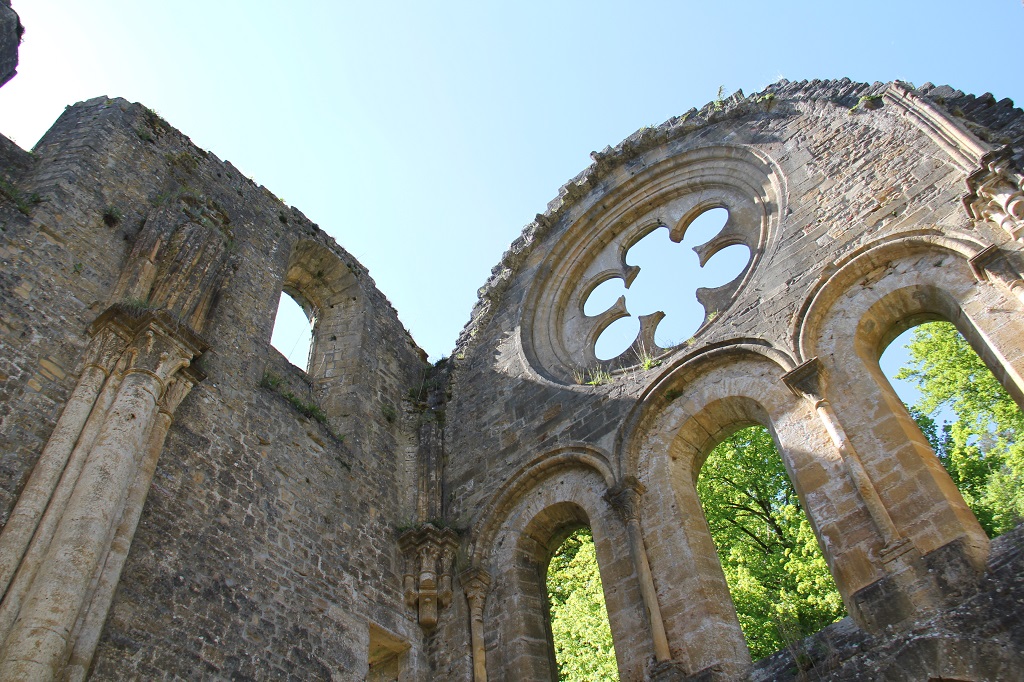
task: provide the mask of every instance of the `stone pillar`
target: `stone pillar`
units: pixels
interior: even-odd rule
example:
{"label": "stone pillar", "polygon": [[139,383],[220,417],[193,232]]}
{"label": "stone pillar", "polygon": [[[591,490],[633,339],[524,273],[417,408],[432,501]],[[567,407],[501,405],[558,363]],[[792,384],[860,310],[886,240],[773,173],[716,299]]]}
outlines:
{"label": "stone pillar", "polygon": [[[76,647],[75,634],[87,621],[93,631],[101,628],[114,587],[101,588],[106,603],[100,604],[94,599],[105,575],[115,583],[124,559],[117,554],[126,553],[170,418],[160,417],[160,408],[173,410],[200,374],[178,382],[175,378],[206,348],[199,338],[164,313],[114,306],[97,320],[92,331],[97,338],[109,334],[127,340],[113,372],[82,427],[78,443],[67,460],[57,492],[51,498],[12,585],[0,607],[4,623],[11,623],[0,654],[0,679],[50,680],[62,676],[69,656]],[[98,378],[87,366],[66,426],[81,422],[82,404],[92,392]],[[67,428],[56,431],[45,451],[66,451]],[[50,472],[61,459],[51,457],[41,471],[40,480],[52,478]],[[92,650],[79,652],[79,657],[91,658]],[[111,565],[111,546],[119,540]],[[99,635],[90,635],[94,647]],[[173,382],[178,390],[166,391]]]}
{"label": "stone pillar", "polygon": [[473,664],[473,682],[487,682],[486,655],[484,637],[484,622],[483,615],[486,597],[490,584],[490,575],[482,569],[472,569],[462,574],[461,581],[469,606],[472,660]]}
{"label": "stone pillar", "polygon": [[[983,570],[988,541],[974,517],[958,516],[952,484],[943,470],[930,479],[928,474],[942,466],[929,450],[897,461],[895,452],[899,442],[880,443],[888,449],[871,451],[876,466],[887,465],[886,474],[894,483],[881,491],[871,478],[862,455],[855,450],[830,403],[826,398],[821,366],[817,358],[812,358],[783,376],[783,381],[798,395],[802,395],[814,409],[836,447],[882,541],[877,556],[883,577],[851,594],[847,604],[851,614],[863,628],[873,632],[940,607],[952,596],[951,585],[968,585]],[[872,398],[871,388],[877,391],[877,385],[863,384],[847,409],[866,421],[865,412],[874,415],[883,408],[864,405],[866,401],[882,402],[879,397]],[[926,552],[919,543],[930,542],[936,545]],[[922,534],[922,526],[932,535]],[[887,506],[882,491],[889,497]],[[917,496],[908,502],[908,495]]]}
{"label": "stone pillar", "polygon": [[66,682],[79,682],[85,680],[97,646],[133,539],[167,434],[173,421],[174,411],[195,384],[204,377],[186,369],[171,381],[160,404],[156,422],[150,436],[142,465],[129,493],[123,514],[114,535],[110,550],[96,577],[87,609],[79,619],[73,638],[74,646],[65,675]]}
{"label": "stone pillar", "polygon": [[803,397],[811,404],[840,454],[851,478],[875,525],[883,540],[884,546],[882,551],[883,559],[895,556],[908,548],[908,541],[901,536],[864,467],[857,453],[848,439],[829,402],[823,398],[820,383],[820,367],[816,358],[812,358],[783,376],[783,381],[799,396]]}
{"label": "stone pillar", "polygon": [[94,337],[86,353],[86,361],[78,382],[63,410],[0,537],[0,593],[6,594],[15,574],[66,469],[104,386],[123,348],[124,341],[109,329]]}
{"label": "stone pillar", "polygon": [[638,579],[654,647],[655,660],[662,663],[671,659],[671,654],[644,543],[640,521],[640,498],[645,490],[643,485],[634,477],[628,477],[606,494],[605,498],[620,516],[626,525],[631,554]]}

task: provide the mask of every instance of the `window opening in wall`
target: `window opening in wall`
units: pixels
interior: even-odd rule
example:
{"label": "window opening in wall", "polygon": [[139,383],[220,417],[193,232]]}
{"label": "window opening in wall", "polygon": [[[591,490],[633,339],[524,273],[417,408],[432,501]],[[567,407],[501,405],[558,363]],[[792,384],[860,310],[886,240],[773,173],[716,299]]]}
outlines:
{"label": "window opening in wall", "polygon": [[969,344],[950,322],[927,322],[905,332],[887,347],[880,360],[881,367],[988,535],[994,537],[1012,529],[1024,519],[1024,414]]}
{"label": "window opening in wall", "polygon": [[282,292],[280,298],[271,339],[271,345],[285,356],[290,363],[304,370],[308,369],[310,348],[314,321],[309,318],[301,305],[288,292]]}
{"label": "window opening in wall", "polygon": [[560,681],[614,681],[619,679],[611,633],[591,529],[582,528],[569,535],[552,557],[547,570],[547,588],[552,633]]}
{"label": "window opening in wall", "polygon": [[712,450],[702,468],[697,484],[697,489],[741,625],[753,659],[761,659],[797,642],[845,616],[843,604],[811,527],[769,432],[762,425],[740,429]]}
{"label": "window opening in wall", "polygon": [[380,627],[372,623],[369,626],[369,646],[367,682],[396,682],[404,676],[407,667],[406,652],[411,647],[408,643]]}
{"label": "window opening in wall", "polygon": [[602,283],[591,292],[584,304],[584,313],[591,316],[600,314],[612,306],[619,297],[625,295],[630,317],[618,319],[606,328],[598,338],[594,349],[599,360],[607,360],[618,356],[634,342],[640,329],[638,317],[660,311],[666,313],[655,333],[655,342],[659,347],[669,348],[687,341],[698,330],[707,315],[711,320],[719,311],[706,311],[696,298],[696,291],[699,287],[714,288],[732,281],[743,271],[750,259],[750,249],[741,243],[728,246],[714,254],[702,269],[694,249],[711,240],[722,230],[728,218],[728,210],[715,207],[702,213],[689,225],[681,242],[676,244],[669,239],[669,228],[663,226],[654,230],[631,247],[626,254],[626,265],[639,267],[640,271],[627,290],[621,278],[615,278]]}

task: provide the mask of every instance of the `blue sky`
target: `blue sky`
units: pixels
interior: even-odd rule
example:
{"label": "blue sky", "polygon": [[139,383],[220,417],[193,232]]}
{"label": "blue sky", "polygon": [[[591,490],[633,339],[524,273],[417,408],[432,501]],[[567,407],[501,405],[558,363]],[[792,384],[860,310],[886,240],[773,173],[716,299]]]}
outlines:
{"label": "blue sky", "polygon": [[13,0],[26,28],[18,76],[0,91],[0,131],[30,148],[67,104],[100,95],[119,96],[151,106],[200,145],[232,163],[309,216],[365,264],[419,344],[435,359],[450,352],[492,267],[519,232],[556,194],[558,187],[590,163],[589,153],[716,97],[717,90],[754,92],[778,79],[841,78],[945,83],[978,94],[988,91],[1024,104],[1024,74],[1012,36],[1019,34],[1024,17],[1020,0],[964,2],[655,2],[441,3],[194,0],[160,3],[119,0]]}

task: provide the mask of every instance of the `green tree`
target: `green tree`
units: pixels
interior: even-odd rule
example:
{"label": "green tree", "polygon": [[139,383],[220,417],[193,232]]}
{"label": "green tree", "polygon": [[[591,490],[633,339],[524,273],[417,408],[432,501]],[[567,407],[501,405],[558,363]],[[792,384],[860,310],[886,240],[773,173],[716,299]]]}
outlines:
{"label": "green tree", "polygon": [[768,431],[760,425],[739,430],[720,444],[709,455],[698,478],[697,488],[747,643],[755,660],[765,657],[843,617],[845,611],[813,532]]}
{"label": "green tree", "polygon": [[613,681],[618,679],[617,666],[592,535],[589,528],[582,528],[571,534],[554,554],[549,564],[547,576],[547,587],[552,629],[560,680],[579,682]]}
{"label": "green tree", "polygon": [[[1012,529],[1024,516],[1024,414],[953,325],[947,322],[933,322],[917,326],[907,347],[913,361],[895,376],[916,383],[921,395],[910,411],[984,529],[991,538]],[[952,413],[953,421],[936,422],[945,413]]]}

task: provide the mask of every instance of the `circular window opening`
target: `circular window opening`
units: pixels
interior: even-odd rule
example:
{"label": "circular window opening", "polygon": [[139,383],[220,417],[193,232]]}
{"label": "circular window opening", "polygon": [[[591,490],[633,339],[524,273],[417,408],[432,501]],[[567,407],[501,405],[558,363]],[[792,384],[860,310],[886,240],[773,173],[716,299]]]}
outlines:
{"label": "circular window opening", "polygon": [[[657,227],[629,248],[625,257],[626,268],[636,268],[636,275],[628,286],[622,278],[616,277],[603,282],[588,295],[583,307],[584,314],[593,317],[605,314],[622,299],[628,316],[616,318],[599,333],[593,349],[598,360],[607,361],[618,357],[638,341],[641,330],[640,317],[662,312],[664,316],[655,327],[654,342],[657,347],[667,349],[687,342],[705,323],[713,321],[721,311],[707,310],[697,299],[697,289],[715,289],[732,281],[743,272],[750,260],[750,248],[743,244],[730,244],[713,252],[702,267],[698,254],[721,233],[729,218],[729,212],[723,208],[712,208],[702,213],[687,226],[681,241],[673,243],[668,227]],[[654,352],[655,348],[647,349],[640,348],[642,352]]]}

